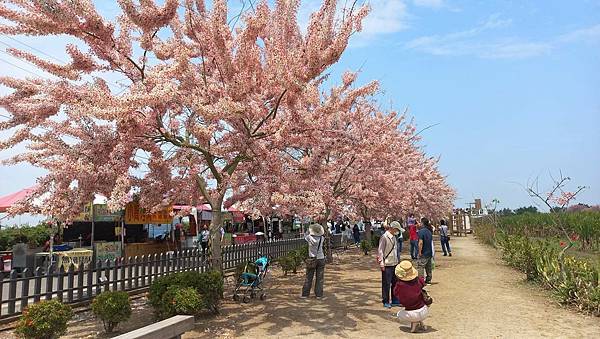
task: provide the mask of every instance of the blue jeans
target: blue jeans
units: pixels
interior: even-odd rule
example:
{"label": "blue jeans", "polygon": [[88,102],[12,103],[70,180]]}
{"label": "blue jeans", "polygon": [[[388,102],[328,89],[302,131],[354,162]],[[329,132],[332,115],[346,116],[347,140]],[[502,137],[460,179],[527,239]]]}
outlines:
{"label": "blue jeans", "polygon": [[410,240],[410,250],[411,258],[413,259],[417,259],[418,255],[418,240]]}
{"label": "blue jeans", "polygon": [[449,238],[446,236],[442,236],[441,239],[441,244],[442,250],[445,256],[447,253],[451,253],[451,251],[449,243]]}
{"label": "blue jeans", "polygon": [[395,286],[397,278],[396,279],[395,270],[396,266],[385,266],[385,270],[382,271],[382,301],[385,305],[390,303],[390,293],[392,296],[392,303],[396,304],[400,302],[393,296],[393,290]]}
{"label": "blue jeans", "polygon": [[399,262],[401,256],[403,245],[403,240],[398,239],[397,242],[397,255]]}

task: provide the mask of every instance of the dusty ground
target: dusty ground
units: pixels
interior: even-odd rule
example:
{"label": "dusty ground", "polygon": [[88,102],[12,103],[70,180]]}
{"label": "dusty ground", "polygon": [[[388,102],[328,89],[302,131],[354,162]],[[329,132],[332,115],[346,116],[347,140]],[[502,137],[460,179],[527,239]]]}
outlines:
{"label": "dusty ground", "polygon": [[[430,318],[425,322],[429,329],[427,333],[420,333],[418,337],[453,338],[514,338],[550,337],[589,338],[598,337],[600,330],[600,319],[583,315],[555,305],[545,292],[523,282],[523,277],[515,271],[502,265],[498,260],[495,252],[472,239],[454,237],[451,242],[454,257],[444,257],[438,252],[433,278],[434,284],[427,288],[435,301],[430,310]],[[269,296],[266,301],[256,300],[249,304],[234,303],[230,298],[224,302],[221,315],[198,320],[194,331],[185,334],[183,338],[232,338],[236,337],[257,338],[265,337],[282,338],[298,337],[319,338],[382,338],[411,336],[406,326],[400,324],[391,316],[392,311],[383,308],[380,299],[380,273],[372,256],[363,256],[356,250],[350,250],[337,256],[335,264],[326,268],[325,300],[319,301],[314,299],[302,300],[298,298],[303,278],[302,272],[284,278],[279,269],[274,269],[268,283]],[[69,338],[97,337],[101,330],[101,325],[89,317],[89,313],[82,313],[73,323],[68,334]],[[121,333],[153,322],[151,310],[139,300],[131,320],[119,327]],[[11,337],[5,331],[0,337]]]}

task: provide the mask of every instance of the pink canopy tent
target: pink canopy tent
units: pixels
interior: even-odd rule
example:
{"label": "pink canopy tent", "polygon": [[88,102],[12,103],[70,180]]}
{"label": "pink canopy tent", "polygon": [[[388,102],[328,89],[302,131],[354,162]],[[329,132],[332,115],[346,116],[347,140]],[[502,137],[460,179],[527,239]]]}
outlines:
{"label": "pink canopy tent", "polygon": [[7,196],[0,197],[0,213],[4,213],[12,206],[18,202],[26,198],[35,190],[36,186],[30,187],[11,194],[5,195]]}

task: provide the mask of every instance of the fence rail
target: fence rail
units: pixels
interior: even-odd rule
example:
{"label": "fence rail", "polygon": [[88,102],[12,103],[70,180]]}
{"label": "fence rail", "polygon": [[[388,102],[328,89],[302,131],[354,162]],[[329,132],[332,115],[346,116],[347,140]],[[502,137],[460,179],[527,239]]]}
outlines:
{"label": "fence rail", "polygon": [[[66,270],[61,267],[57,270],[54,264],[46,269],[39,267],[32,271],[25,269],[19,274],[15,269],[0,280],[0,319],[19,314],[28,304],[55,298],[66,303],[72,303],[88,301],[98,294],[104,291],[131,291],[148,287],[159,277],[177,272],[188,271],[194,271],[203,272],[210,268],[209,256],[198,249],[188,249],[184,250],[138,257],[133,257],[93,262],[86,266],[81,265],[76,269],[72,263]],[[238,265],[254,259],[259,255],[269,255],[275,259],[305,244],[302,238],[265,242],[258,242],[236,245],[222,246],[223,270],[228,270],[234,268]]]}

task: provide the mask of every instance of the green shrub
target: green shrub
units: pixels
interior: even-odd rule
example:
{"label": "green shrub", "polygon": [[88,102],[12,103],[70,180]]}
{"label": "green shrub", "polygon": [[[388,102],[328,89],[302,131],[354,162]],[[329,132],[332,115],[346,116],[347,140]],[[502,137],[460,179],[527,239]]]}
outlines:
{"label": "green shrub", "polygon": [[370,243],[366,240],[362,240],[360,244],[361,250],[365,253],[363,254],[368,255],[368,253],[373,247],[371,243]]}
{"label": "green shrub", "polygon": [[277,259],[277,261],[281,267],[285,277],[289,273],[287,272],[291,272],[293,270],[295,263],[295,259],[288,255],[286,255]]}
{"label": "green shrub", "polygon": [[41,224],[36,226],[25,226],[4,228],[0,230],[0,251],[10,250],[15,243],[27,243],[34,247],[41,247],[50,238],[51,230],[49,226],[45,224]]}
{"label": "green shrub", "polygon": [[[379,243],[381,236],[376,234],[373,234],[371,238],[371,248],[377,248],[379,245]],[[362,247],[362,242],[367,240],[362,240],[361,243],[361,249]]]}
{"label": "green shrub", "polygon": [[33,304],[25,309],[19,321],[15,332],[19,337],[26,338],[37,338],[52,339],[57,338],[66,333],[67,327],[67,323],[73,316],[73,312],[70,307],[56,300],[49,300]]}
{"label": "green shrub", "polygon": [[156,280],[150,286],[148,299],[150,304],[155,310],[158,316],[161,317],[160,310],[164,309],[164,295],[171,286],[190,287],[197,291],[201,299],[204,308],[217,313],[220,300],[223,293],[223,279],[221,273],[217,271],[212,271],[201,273],[192,271],[169,274]]}
{"label": "green shrub", "polygon": [[164,295],[159,312],[159,318],[168,318],[177,315],[191,315],[195,316],[198,315],[205,306],[204,302],[197,290],[192,287],[184,287],[176,285],[169,287]]}
{"label": "green shrub", "polygon": [[98,318],[102,320],[104,328],[107,333],[111,333],[118,323],[127,320],[131,315],[131,306],[128,294],[122,291],[108,291],[100,294],[94,298],[91,307],[92,311]]}

